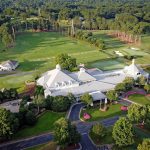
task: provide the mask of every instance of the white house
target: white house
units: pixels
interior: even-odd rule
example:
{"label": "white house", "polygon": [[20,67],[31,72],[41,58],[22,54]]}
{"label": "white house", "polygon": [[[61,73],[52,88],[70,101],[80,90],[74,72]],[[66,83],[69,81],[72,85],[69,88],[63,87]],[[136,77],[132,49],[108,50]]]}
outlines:
{"label": "white house", "polygon": [[77,97],[78,98],[85,93],[88,93],[92,95],[94,101],[95,100],[105,99],[107,97],[102,93],[115,88],[116,84],[117,84],[122,82],[125,78],[126,77],[131,77],[135,78],[135,79],[141,75],[143,75],[148,78],[149,74],[145,72],[139,67],[135,64],[134,60],[133,60],[131,65],[119,70],[107,71],[104,72],[96,68],[90,69],[88,69],[80,68],[80,71],[76,72],[71,72],[64,70],[61,69],[60,65],[56,65],[56,68],[43,74],[37,81],[37,84],[43,86],[45,90],[45,97],[49,96],[47,95],[56,96],[61,95],[65,96],[69,94],[67,93],[71,93]]}
{"label": "white house", "polygon": [[0,64],[0,71],[10,71],[15,70],[18,66],[19,65],[18,61],[13,60],[10,60],[6,61]]}

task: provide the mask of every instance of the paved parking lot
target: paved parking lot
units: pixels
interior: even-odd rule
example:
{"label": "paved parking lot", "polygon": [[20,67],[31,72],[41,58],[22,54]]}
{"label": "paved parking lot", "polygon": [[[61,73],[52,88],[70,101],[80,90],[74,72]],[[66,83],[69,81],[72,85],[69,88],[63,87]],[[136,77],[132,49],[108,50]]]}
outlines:
{"label": "paved parking lot", "polygon": [[14,113],[19,112],[20,103],[21,99],[16,100],[10,101],[0,104],[0,107],[7,108],[5,109],[9,110]]}

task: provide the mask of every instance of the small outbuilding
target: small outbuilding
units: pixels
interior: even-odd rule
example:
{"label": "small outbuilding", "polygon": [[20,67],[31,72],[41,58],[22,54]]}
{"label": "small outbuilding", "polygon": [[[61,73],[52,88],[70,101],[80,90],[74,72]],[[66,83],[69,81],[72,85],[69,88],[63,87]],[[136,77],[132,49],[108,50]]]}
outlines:
{"label": "small outbuilding", "polygon": [[18,66],[19,65],[18,61],[12,60],[7,60],[9,61],[2,62],[0,65],[0,71],[11,71],[15,70]]}

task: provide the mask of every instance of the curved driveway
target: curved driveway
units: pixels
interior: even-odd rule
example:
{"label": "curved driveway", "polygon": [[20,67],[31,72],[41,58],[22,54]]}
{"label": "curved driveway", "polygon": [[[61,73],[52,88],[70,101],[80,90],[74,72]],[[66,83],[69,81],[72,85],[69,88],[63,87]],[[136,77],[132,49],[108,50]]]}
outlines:
{"label": "curved driveway", "polygon": [[80,109],[85,106],[83,103],[78,103],[74,105],[71,109],[69,117],[68,117],[71,122],[75,121],[79,121],[81,119],[79,117],[80,113]]}

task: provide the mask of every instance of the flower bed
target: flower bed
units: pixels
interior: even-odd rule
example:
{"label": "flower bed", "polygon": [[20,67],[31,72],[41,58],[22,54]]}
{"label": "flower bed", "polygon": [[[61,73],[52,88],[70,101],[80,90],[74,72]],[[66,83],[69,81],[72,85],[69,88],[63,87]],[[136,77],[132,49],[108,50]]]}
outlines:
{"label": "flower bed", "polygon": [[88,113],[84,113],[83,116],[84,119],[87,120],[91,118],[91,117]]}

